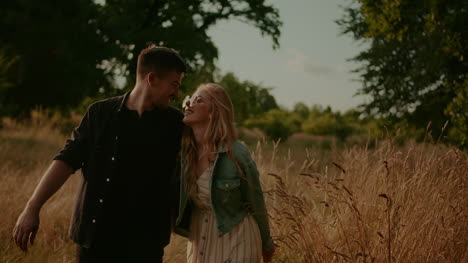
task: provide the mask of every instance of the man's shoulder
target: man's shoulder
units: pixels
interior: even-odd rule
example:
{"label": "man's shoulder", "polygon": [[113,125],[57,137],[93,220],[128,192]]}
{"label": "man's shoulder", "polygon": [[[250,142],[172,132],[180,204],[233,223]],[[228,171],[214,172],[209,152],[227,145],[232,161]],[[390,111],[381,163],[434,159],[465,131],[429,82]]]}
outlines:
{"label": "man's shoulder", "polygon": [[118,107],[122,102],[124,98],[125,95],[122,95],[118,96],[107,98],[93,102],[89,107],[89,109],[90,111],[95,110],[100,110],[102,109],[107,110],[118,109]]}
{"label": "man's shoulder", "polygon": [[168,110],[169,113],[181,119],[185,116],[184,115],[182,111],[177,108],[173,107],[174,106],[169,106],[167,110]]}
{"label": "man's shoulder", "polygon": [[184,117],[184,114],[178,109],[172,106],[168,106],[166,109],[167,118],[179,128],[177,129],[182,129],[182,128],[184,125],[182,121]]}
{"label": "man's shoulder", "polygon": [[119,95],[121,96],[118,96],[107,98],[101,100],[95,101],[97,102],[92,103],[92,105],[103,106],[117,106],[121,104],[124,98],[124,95]]}

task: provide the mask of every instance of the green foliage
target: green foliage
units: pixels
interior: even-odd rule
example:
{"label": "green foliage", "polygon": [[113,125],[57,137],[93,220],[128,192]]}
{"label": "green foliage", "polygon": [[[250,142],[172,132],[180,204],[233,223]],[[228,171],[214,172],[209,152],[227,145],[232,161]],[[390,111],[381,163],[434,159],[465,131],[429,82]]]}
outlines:
{"label": "green foliage", "polygon": [[234,107],[236,122],[240,124],[251,117],[260,115],[270,110],[279,108],[275,99],[270,93],[271,88],[266,88],[259,84],[255,84],[249,81],[239,81],[237,77],[232,73],[228,73],[221,77],[218,83],[225,88],[230,96]]}
{"label": "green foliage", "polygon": [[315,135],[333,135],[343,141],[353,132],[352,128],[341,115],[339,112],[334,113],[327,109],[320,113],[317,108],[316,108],[306,121],[303,123],[302,128],[304,132],[309,133]]}
{"label": "green foliage", "polygon": [[5,104],[5,95],[8,89],[12,87],[13,85],[13,81],[11,77],[11,69],[18,59],[16,57],[14,58],[10,58],[3,49],[0,49],[0,116],[1,116],[5,115],[8,110]]}
{"label": "green foliage", "polygon": [[305,132],[316,135],[333,135],[337,136],[340,140],[344,140],[352,133],[351,127],[348,126],[339,115],[333,114],[326,114],[316,119],[314,118],[310,118],[303,124],[302,128]]}
{"label": "green foliage", "polygon": [[435,137],[440,135],[445,122],[450,119],[454,130],[465,131],[459,115],[453,110],[460,105],[468,105],[467,96],[460,95],[467,77],[468,66],[466,62],[468,41],[466,26],[468,22],[468,9],[465,1],[442,0],[422,1],[403,0],[399,1],[387,0],[358,0],[346,8],[344,17],[337,22],[341,27],[343,33],[352,34],[355,39],[366,43],[368,47],[353,59],[363,65],[354,71],[359,73],[364,85],[358,94],[367,95],[371,100],[362,107],[368,115],[383,117],[395,124],[405,119],[415,129],[424,129],[431,121]]}
{"label": "green foliage", "polygon": [[85,94],[94,94],[101,86],[105,87],[109,86],[106,78],[110,75],[95,66],[110,55],[110,50],[102,37],[96,33],[98,27],[95,22],[97,14],[95,4],[91,1],[74,0],[66,1],[44,1],[23,0],[19,1],[0,1],[0,26],[2,30],[0,37],[0,44],[7,53],[18,60],[11,69],[8,75],[13,84],[3,92],[2,107],[9,108],[9,114],[15,114],[21,112],[29,113],[30,109],[38,105],[46,107],[56,107],[60,105],[64,108],[70,105],[76,105]]}
{"label": "green foliage", "polygon": [[371,138],[384,138],[386,134],[386,130],[385,129],[386,127],[384,121],[381,119],[367,118],[367,119],[363,121],[361,125],[359,131],[360,129],[361,133]]}
{"label": "green foliage", "polygon": [[304,120],[307,119],[310,113],[310,112],[309,108],[303,103],[301,102],[297,103],[296,103],[293,108],[293,113],[296,113],[300,118]]}
{"label": "green foliage", "polygon": [[305,120],[303,119],[301,115],[293,111],[294,112],[289,113],[287,117],[284,121],[286,125],[291,131],[293,133],[302,132],[302,124]]}
{"label": "green foliage", "polygon": [[290,114],[286,111],[278,109],[272,109],[265,113],[248,119],[244,122],[244,126],[248,128],[258,128],[264,132],[270,139],[277,140],[286,141],[288,137],[293,133],[289,126],[288,119]]}
{"label": "green foliage", "polygon": [[448,106],[444,112],[451,117],[452,123],[450,130],[449,128],[448,137],[450,138],[461,146],[466,147],[468,143],[468,87],[468,79],[467,77],[457,90],[456,96]]}
{"label": "green foliage", "polygon": [[244,0],[236,1],[214,0],[171,0],[167,1],[135,0],[109,0],[96,2],[92,0],[44,1],[21,0],[17,1],[1,1],[0,6],[0,27],[3,31],[0,35],[0,45],[9,54],[19,59],[8,76],[12,78],[12,86],[3,91],[1,100],[11,108],[10,114],[29,111],[37,105],[64,109],[78,105],[86,97],[92,97],[102,94],[115,94],[117,86],[115,81],[116,75],[126,79],[126,88],[132,87],[134,83],[137,57],[139,53],[149,42],[174,48],[186,59],[190,69],[189,84],[197,83],[198,76],[205,82],[215,70],[214,62],[218,55],[218,50],[207,33],[208,29],[221,20],[230,19],[239,19],[260,30],[260,33],[272,39],[274,48],[278,48],[281,23],[278,10],[263,0]]}

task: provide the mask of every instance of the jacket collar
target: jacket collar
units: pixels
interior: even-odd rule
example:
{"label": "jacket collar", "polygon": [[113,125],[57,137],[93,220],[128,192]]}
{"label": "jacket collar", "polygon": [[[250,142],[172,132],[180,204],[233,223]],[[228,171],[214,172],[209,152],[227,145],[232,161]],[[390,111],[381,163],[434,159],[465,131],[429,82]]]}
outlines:
{"label": "jacket collar", "polygon": [[218,154],[219,153],[227,152],[227,149],[225,145],[218,145],[217,150]]}

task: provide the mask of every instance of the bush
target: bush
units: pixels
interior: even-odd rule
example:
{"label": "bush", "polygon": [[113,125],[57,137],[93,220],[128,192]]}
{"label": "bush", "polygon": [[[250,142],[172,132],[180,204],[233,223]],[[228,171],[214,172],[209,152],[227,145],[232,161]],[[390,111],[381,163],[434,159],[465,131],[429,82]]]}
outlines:
{"label": "bush", "polygon": [[346,140],[347,137],[352,134],[353,131],[350,125],[343,120],[339,113],[324,113],[320,115],[311,114],[307,120],[303,123],[302,128],[304,132],[309,133],[315,135],[334,135],[342,141]]}
{"label": "bush", "polygon": [[288,121],[291,114],[286,111],[277,109],[273,109],[259,116],[249,118],[244,122],[244,126],[248,128],[258,128],[264,132],[270,139],[277,140],[286,141],[289,136],[293,133],[292,129],[288,124]]}

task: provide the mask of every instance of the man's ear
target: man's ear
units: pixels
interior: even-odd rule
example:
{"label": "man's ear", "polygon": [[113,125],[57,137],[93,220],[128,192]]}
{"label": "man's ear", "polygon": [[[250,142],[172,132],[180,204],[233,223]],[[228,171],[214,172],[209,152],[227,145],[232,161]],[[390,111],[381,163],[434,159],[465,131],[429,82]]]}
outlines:
{"label": "man's ear", "polygon": [[149,72],[146,77],[146,81],[149,86],[154,87],[158,84],[160,80],[158,76],[153,72]]}

